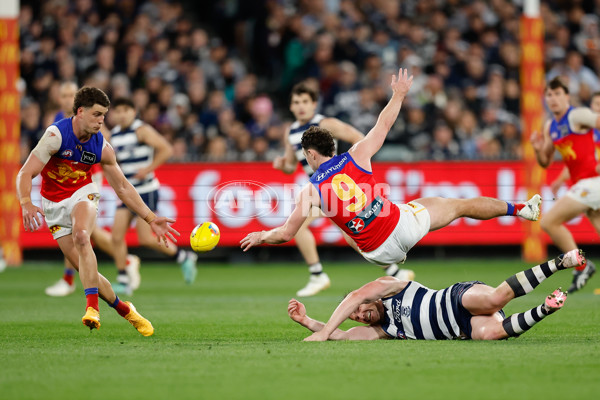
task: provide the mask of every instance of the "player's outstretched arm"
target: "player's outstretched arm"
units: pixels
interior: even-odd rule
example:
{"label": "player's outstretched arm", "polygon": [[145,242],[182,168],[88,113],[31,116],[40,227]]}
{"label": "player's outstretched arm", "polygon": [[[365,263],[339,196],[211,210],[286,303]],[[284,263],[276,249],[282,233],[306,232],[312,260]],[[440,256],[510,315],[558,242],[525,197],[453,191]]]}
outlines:
{"label": "player's outstretched arm", "polygon": [[154,149],[154,155],[152,163],[148,166],[146,168],[140,169],[134,177],[136,179],[143,179],[148,174],[152,172],[167,161],[173,155],[173,149],[170,143],[157,131],[152,126],[145,124],[137,129],[136,133],[140,141],[148,145]]}
{"label": "player's outstretched arm", "polygon": [[[358,326],[345,331],[338,328],[330,335],[329,339],[334,340],[375,340],[387,337],[381,328],[379,328],[368,326]],[[325,325],[324,323],[311,318],[306,314],[306,310],[304,304],[295,299],[290,299],[288,306],[288,314],[291,319],[313,332],[317,332],[323,329]]]}
{"label": "player's outstretched arm", "polygon": [[117,163],[114,149],[107,143],[103,149],[102,154],[102,160],[101,164],[106,178],[108,182],[113,188],[118,196],[128,208],[141,217],[148,223],[155,234],[159,243],[163,242],[168,248],[168,242],[167,238],[172,240],[173,242],[177,242],[175,236],[180,236],[179,232],[170,226],[176,220],[169,218],[156,216],[143,201],[135,189],[125,177]]}
{"label": "player's outstretched arm", "polygon": [[412,84],[413,76],[408,77],[408,70],[400,68],[397,76],[393,74],[390,86],[393,92],[392,96],[389,101],[380,114],[376,124],[369,132],[366,137],[354,145],[349,151],[354,160],[362,167],[367,167],[370,171],[370,160],[381,147],[383,144],[389,131],[394,124],[398,116],[402,103]]}
{"label": "player's outstretched arm", "polygon": [[289,128],[287,128],[284,137],[284,141],[285,151],[283,156],[279,156],[274,159],[273,164],[273,168],[280,170],[287,174],[291,174],[295,172],[297,168],[298,162],[294,150],[292,146],[289,142]]}
{"label": "player's outstretched arm", "polygon": [[320,126],[330,131],[333,137],[353,145],[364,139],[365,135],[352,126],[336,118],[326,118],[321,121]]}
{"label": "player's outstretched arm", "polygon": [[565,166],[557,178],[552,182],[550,186],[553,194],[556,197],[561,186],[570,178],[570,174],[568,168]]}
{"label": "player's outstretched arm", "polygon": [[240,241],[241,247],[244,252],[251,248],[265,243],[270,244],[280,244],[292,240],[304,222],[310,214],[312,207],[318,207],[320,199],[316,190],[312,184],[308,183],[302,190],[297,198],[295,208],[283,225],[268,231],[254,232],[250,233]]}
{"label": "player's outstretched arm", "polygon": [[324,341],[330,339],[333,333],[345,320],[349,318],[351,314],[355,312],[361,304],[370,303],[394,293],[397,293],[403,289],[406,283],[397,279],[388,277],[382,277],[365,285],[362,287],[352,292],[341,302],[333,313],[329,320],[321,330],[306,338],[305,341]]}
{"label": "player's outstretched arm", "polygon": [[588,132],[590,128],[600,129],[600,114],[596,113],[587,107],[576,107],[569,115],[569,123],[574,127],[576,132],[579,131],[584,134]]}
{"label": "player's outstretched arm", "polygon": [[42,221],[39,215],[44,216],[43,210],[39,207],[33,204],[30,197],[31,196],[32,182],[33,178],[39,174],[43,169],[45,165],[39,158],[32,153],[29,156],[17,175],[16,185],[17,189],[17,194],[22,210],[22,214],[23,224],[26,231],[34,232],[41,227]]}
{"label": "player's outstretched arm", "polygon": [[35,176],[39,175],[52,156],[60,149],[62,138],[61,134],[56,126],[50,126],[39,141],[18,173],[16,183],[17,194],[22,208],[22,214],[25,230],[33,232],[41,226],[42,222],[38,214],[44,215],[42,208],[35,206],[31,201],[31,197],[32,181]]}
{"label": "player's outstretched arm", "polygon": [[530,137],[530,141],[535,152],[538,164],[544,168],[547,168],[551,163],[553,158],[554,152],[554,146],[551,138],[549,133],[550,127],[550,121],[547,121],[544,126],[542,133],[537,132],[533,132]]}

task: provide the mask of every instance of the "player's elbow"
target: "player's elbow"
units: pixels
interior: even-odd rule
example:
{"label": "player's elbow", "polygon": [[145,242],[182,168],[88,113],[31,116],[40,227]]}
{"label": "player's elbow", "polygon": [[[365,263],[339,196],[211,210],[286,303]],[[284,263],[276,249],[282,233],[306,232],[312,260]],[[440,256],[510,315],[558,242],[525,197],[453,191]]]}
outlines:
{"label": "player's elbow", "polygon": [[169,144],[168,144],[164,147],[163,151],[164,155],[164,159],[168,160],[169,159],[173,156],[174,152],[173,148],[174,147]]}
{"label": "player's elbow", "polygon": [[284,230],[283,230],[280,235],[280,238],[282,242],[283,243],[291,241],[294,237],[294,233],[293,235],[291,232]]}

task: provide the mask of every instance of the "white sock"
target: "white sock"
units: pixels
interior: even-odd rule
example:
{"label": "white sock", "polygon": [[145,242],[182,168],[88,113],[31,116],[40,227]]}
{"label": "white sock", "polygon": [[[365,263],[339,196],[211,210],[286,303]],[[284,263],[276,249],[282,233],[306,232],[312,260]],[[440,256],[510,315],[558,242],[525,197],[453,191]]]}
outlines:
{"label": "white sock", "polygon": [[398,273],[399,269],[398,265],[395,263],[393,263],[386,267],[384,267],[385,269],[386,275],[390,276],[394,276]]}
{"label": "white sock", "polygon": [[322,273],[323,272],[323,268],[321,263],[319,262],[312,264],[308,267],[310,273],[314,275],[318,275]]}

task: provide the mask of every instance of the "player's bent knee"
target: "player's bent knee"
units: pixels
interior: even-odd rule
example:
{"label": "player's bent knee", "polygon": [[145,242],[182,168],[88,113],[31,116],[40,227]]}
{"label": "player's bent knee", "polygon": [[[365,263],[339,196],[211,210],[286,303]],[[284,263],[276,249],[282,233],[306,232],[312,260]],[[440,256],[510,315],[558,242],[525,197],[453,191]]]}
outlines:
{"label": "player's bent knee", "polygon": [[502,309],[506,304],[507,300],[502,294],[498,293],[493,293],[488,296],[488,303],[489,313],[493,313],[498,311]]}
{"label": "player's bent knee", "polygon": [[496,323],[498,324],[488,325],[480,328],[476,331],[472,331],[472,339],[477,340],[498,340],[503,339],[507,337],[506,333],[502,327],[501,323]]}
{"label": "player's bent knee", "polygon": [[73,241],[76,247],[77,246],[85,246],[89,244],[91,244],[90,239],[90,234],[87,230],[83,229],[78,229],[80,230],[74,230],[73,235]]}

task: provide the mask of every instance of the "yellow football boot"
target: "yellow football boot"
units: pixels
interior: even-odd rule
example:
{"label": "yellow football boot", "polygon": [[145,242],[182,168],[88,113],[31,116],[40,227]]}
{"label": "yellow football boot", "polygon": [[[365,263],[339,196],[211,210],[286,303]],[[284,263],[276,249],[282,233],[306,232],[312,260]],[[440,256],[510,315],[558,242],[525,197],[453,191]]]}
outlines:
{"label": "yellow football boot", "polygon": [[89,326],[90,330],[95,329],[99,329],[101,325],[100,322],[99,311],[98,311],[92,307],[87,307],[85,315],[82,317],[82,321],[84,325]]}
{"label": "yellow football boot", "polygon": [[150,321],[145,318],[140,314],[137,311],[134,305],[131,302],[127,301],[125,303],[130,307],[130,311],[125,317],[138,331],[138,332],[144,336],[150,336],[154,333],[154,329]]}

